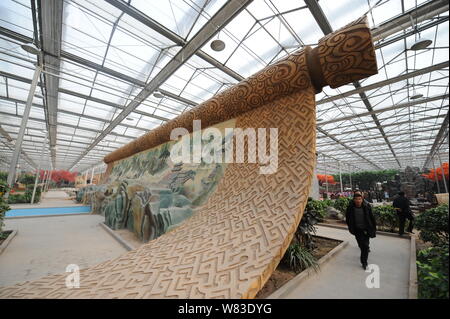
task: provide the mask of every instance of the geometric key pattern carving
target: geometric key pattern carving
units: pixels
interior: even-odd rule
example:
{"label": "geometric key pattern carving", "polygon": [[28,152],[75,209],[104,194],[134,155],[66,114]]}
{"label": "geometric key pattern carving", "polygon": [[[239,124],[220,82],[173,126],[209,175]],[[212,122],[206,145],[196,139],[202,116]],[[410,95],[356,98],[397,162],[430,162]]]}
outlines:
{"label": "geometric key pattern carving", "polygon": [[243,81],[228,91],[221,93],[190,111],[184,113],[166,124],[108,155],[105,159],[111,169],[114,161],[166,142],[172,127],[191,125],[193,119],[200,119],[209,126],[234,118],[236,128],[278,128],[278,168],[274,174],[260,174],[260,164],[250,163],[237,163],[227,164],[225,172],[214,192],[196,212],[180,226],[135,250],[126,253],[119,257],[80,271],[80,288],[68,289],[65,284],[66,274],[54,275],[9,287],[0,288],[0,298],[253,298],[265,283],[275,269],[291,241],[305,208],[315,164],[315,135],[316,131],[315,108],[315,94],[326,85],[334,87],[358,80],[377,73],[376,59],[367,20],[363,18],[323,38],[315,49],[306,47]]}
{"label": "geometric key pattern carving", "polygon": [[315,109],[314,90],[310,89],[283,98],[240,116],[237,120],[236,127],[269,128],[278,127],[278,170],[273,174],[259,174],[259,164],[247,163],[228,164],[225,174],[206,204],[181,226],[134,251],[130,251],[119,257],[80,271],[80,288],[68,289],[65,285],[66,274],[50,276],[26,283],[0,289],[0,298],[253,298],[264,284],[278,264],[290,242],[300,220],[308,195],[315,163]]}

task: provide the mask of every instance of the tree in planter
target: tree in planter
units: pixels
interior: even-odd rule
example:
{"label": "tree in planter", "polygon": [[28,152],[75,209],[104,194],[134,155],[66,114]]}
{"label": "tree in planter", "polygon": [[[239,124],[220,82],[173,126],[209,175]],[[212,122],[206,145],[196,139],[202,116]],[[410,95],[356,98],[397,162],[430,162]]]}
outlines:
{"label": "tree in planter", "polygon": [[420,231],[420,237],[423,241],[427,242],[431,242],[433,246],[439,246],[448,245],[449,241],[449,213],[447,204],[443,204],[435,208],[429,209],[419,215],[416,219],[415,227]]}

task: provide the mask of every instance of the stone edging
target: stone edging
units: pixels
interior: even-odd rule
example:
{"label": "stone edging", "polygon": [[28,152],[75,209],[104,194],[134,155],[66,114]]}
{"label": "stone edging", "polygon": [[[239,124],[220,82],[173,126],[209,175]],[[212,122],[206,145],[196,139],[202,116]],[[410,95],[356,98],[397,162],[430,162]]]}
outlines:
{"label": "stone edging", "polygon": [[[315,270],[311,267],[309,267],[296,276],[266,298],[267,299],[278,299],[284,296],[315,272]],[[329,252],[325,255],[319,259],[318,263],[319,267],[322,267],[339,252],[348,245],[348,241],[342,241],[339,245],[335,247]],[[320,236],[316,236],[319,237],[339,241],[338,239],[331,238]]]}
{"label": "stone edging", "polygon": [[[396,233],[387,232],[383,231],[378,231],[377,229],[376,234],[393,237],[407,239],[411,238],[411,236],[410,235],[406,233],[402,236],[400,236]],[[318,223],[317,226],[321,226],[334,228],[347,230],[349,228],[346,226],[342,225],[338,225],[323,223]]]}
{"label": "stone edging", "polygon": [[100,222],[99,225],[109,234],[117,241],[126,249],[129,251],[133,250],[136,248],[134,247],[120,236],[117,234],[103,222]]}
{"label": "stone edging", "polygon": [[[8,236],[3,242],[0,246],[0,255],[5,250],[13,238],[14,237],[15,237],[18,232],[18,230],[12,230],[12,231]],[[5,230],[4,232],[6,232]]]}
{"label": "stone edging", "polygon": [[416,254],[416,239],[413,235],[410,238],[410,264],[409,279],[409,283],[408,298],[411,299],[418,299],[418,280],[417,275]]}

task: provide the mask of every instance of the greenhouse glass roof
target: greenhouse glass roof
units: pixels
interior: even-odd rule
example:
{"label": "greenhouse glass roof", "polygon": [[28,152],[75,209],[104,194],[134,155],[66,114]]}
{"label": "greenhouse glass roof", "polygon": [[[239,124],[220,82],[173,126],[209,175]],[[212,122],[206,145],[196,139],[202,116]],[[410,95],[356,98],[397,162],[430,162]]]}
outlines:
{"label": "greenhouse glass roof", "polygon": [[[432,158],[439,153],[443,161],[448,161],[448,96],[449,84],[448,1],[390,0],[315,0],[295,1],[273,0],[129,0],[66,0],[58,2],[31,0],[5,0],[0,3],[0,170],[8,169],[36,65],[43,65],[26,129],[19,164],[20,169],[34,169],[39,163],[43,149],[42,168],[69,169],[83,172],[93,167],[102,167],[102,159],[105,155],[218,93],[304,45],[314,46],[322,36],[366,14],[373,32],[379,73],[365,80],[336,89],[326,88],[317,97],[317,136],[318,172],[337,172],[340,163],[342,171],[349,171],[403,168],[407,166],[432,167]],[[42,59],[22,49],[21,45],[32,42],[44,52]],[[409,49],[419,38],[433,40],[429,47],[418,50]],[[219,52],[211,50],[210,42],[218,38],[226,43],[225,49]]]}

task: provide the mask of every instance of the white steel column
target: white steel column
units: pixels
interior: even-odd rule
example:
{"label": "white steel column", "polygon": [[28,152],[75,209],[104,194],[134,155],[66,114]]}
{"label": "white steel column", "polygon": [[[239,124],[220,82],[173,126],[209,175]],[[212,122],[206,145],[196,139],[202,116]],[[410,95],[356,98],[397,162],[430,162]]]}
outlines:
{"label": "white steel column", "polygon": [[95,169],[93,166],[91,173],[90,185],[91,184],[93,184],[94,170]]}
{"label": "white steel column", "polygon": [[[47,131],[43,131],[45,132],[44,140],[44,144],[43,147],[41,151],[40,160],[38,164],[36,176],[33,190],[32,194],[31,203],[32,205],[34,202],[34,200],[37,186],[40,173],[41,164],[43,159],[44,150],[46,149],[47,143]],[[42,190],[41,188],[41,192],[42,194]]]}
{"label": "white steel column", "polygon": [[434,171],[435,180],[437,184],[437,192],[440,193],[441,193],[440,191],[440,187],[439,182],[437,176],[436,168],[435,167],[434,158],[431,159]]}
{"label": "white steel column", "polygon": [[352,175],[351,166],[350,164],[349,167],[349,172],[350,186],[351,190],[353,190],[352,182],[352,178],[351,173]]}
{"label": "white steel column", "polygon": [[[8,185],[12,188],[15,177],[16,171],[16,167],[18,163],[22,143],[30,112],[35,91],[39,78],[41,72],[41,68],[37,65],[36,67],[28,94],[27,102],[25,108],[22,118],[20,127],[17,138],[15,142],[15,146],[10,165],[7,181]],[[5,198],[9,197],[9,192],[5,194]]]}
{"label": "white steel column", "polygon": [[437,154],[440,165],[442,169],[441,170],[442,175],[443,179],[444,186],[446,194],[447,192],[448,194],[448,190],[447,183],[445,177],[444,170],[442,165],[443,165],[439,154]]}
{"label": "white steel column", "polygon": [[325,167],[325,180],[326,186],[327,200],[328,198],[328,184],[327,169],[327,164],[325,155],[323,155]]}

